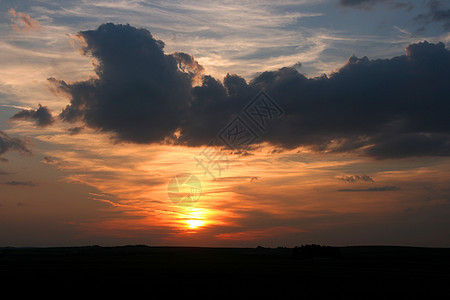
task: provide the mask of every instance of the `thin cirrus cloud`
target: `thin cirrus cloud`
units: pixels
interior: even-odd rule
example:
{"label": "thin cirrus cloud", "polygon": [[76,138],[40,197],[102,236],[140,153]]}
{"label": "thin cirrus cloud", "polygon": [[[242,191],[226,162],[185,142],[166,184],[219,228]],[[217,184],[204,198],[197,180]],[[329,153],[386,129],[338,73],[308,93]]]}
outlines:
{"label": "thin cirrus cloud", "polygon": [[[321,17],[325,14],[303,7],[322,3],[322,1],[285,1],[274,3],[270,1],[247,2],[237,1],[229,1],[225,4],[219,1],[186,1],[182,3],[169,1],[135,1],[131,3],[117,2],[91,1],[80,6],[75,2],[66,2],[60,9],[53,6],[47,8],[43,4],[32,7],[36,14],[43,14],[55,19],[70,17],[82,20],[82,24],[77,26],[74,30],[111,20],[120,23],[132,23],[142,27],[151,28],[153,33],[167,41],[171,51],[181,51],[194,54],[211,75],[222,76],[231,70],[248,78],[265,69],[275,69],[301,60],[307,70],[317,73],[329,71],[330,66],[324,66],[318,56],[331,41],[320,37],[324,35],[333,35],[333,30],[307,28],[300,20]],[[263,50],[269,45],[274,45],[273,49],[281,52]],[[239,58],[247,56],[254,57],[250,62]],[[293,49],[289,52],[282,51],[283,49]],[[307,50],[301,45],[308,44]],[[264,53],[264,57],[257,56]]]}
{"label": "thin cirrus cloud", "polygon": [[23,186],[32,187],[36,185],[36,184],[30,181],[8,181],[0,184],[11,186]]}
{"label": "thin cirrus cloud", "polygon": [[[450,8],[448,2],[437,0],[428,0],[421,3],[417,3],[418,6],[423,5],[426,11],[419,14],[413,18],[414,21],[423,24],[428,24],[433,22],[440,23],[442,27],[446,31],[450,29]],[[376,4],[381,3],[389,4],[391,7],[398,8],[405,8],[410,11],[414,7],[414,3],[410,1],[402,1],[404,2],[389,0],[339,0],[339,4],[344,7],[347,7],[359,9],[372,9]]]}
{"label": "thin cirrus cloud", "polygon": [[[92,128],[111,133],[115,140],[138,143],[159,143],[168,140],[172,143],[193,146],[206,145],[243,107],[259,90],[264,90],[285,109],[285,115],[270,126],[261,141],[287,149],[305,147],[317,152],[330,153],[354,152],[380,159],[420,156],[450,156],[450,126],[446,113],[449,109],[450,52],[443,43],[430,43],[426,41],[408,45],[404,55],[386,59],[375,59],[350,57],[345,65],[329,76],[309,78],[301,74],[293,67],[286,67],[273,71],[266,71],[249,82],[235,74],[228,74],[222,82],[208,75],[203,75],[201,84],[193,86],[194,73],[179,71],[185,62],[177,55],[164,53],[164,43],[156,39],[145,29],[107,23],[94,30],[83,31],[78,34],[87,42],[83,53],[93,56],[99,63],[96,68],[97,78],[70,83],[54,78],[48,79],[70,97],[70,103],[60,114],[61,120],[71,123],[79,121]],[[181,132],[181,136],[174,135],[176,131]]]}
{"label": "thin cirrus cloud", "polygon": [[392,191],[396,191],[401,190],[401,188],[396,186],[385,186],[381,187],[377,187],[362,189],[340,189],[337,191],[342,192],[381,192]]}

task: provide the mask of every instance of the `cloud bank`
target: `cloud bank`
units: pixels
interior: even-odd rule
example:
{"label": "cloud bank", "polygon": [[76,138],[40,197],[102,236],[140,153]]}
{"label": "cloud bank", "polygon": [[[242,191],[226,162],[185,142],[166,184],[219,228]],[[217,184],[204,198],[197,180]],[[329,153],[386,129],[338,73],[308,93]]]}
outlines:
{"label": "cloud bank", "polygon": [[306,147],[319,152],[357,152],[377,158],[399,158],[415,156],[448,156],[450,152],[450,123],[447,118],[450,107],[450,53],[443,43],[432,44],[426,41],[408,46],[404,55],[386,59],[375,59],[350,57],[345,65],[328,76],[309,78],[290,67],[264,72],[249,82],[235,74],[229,74],[221,81],[204,74],[204,70],[191,55],[182,53],[164,54],[164,42],[154,38],[147,29],[109,23],[101,25],[98,29],[79,32],[79,37],[85,40],[84,54],[93,56],[98,62],[96,68],[97,78],[70,83],[54,78],[48,79],[70,96],[70,104],[61,112],[60,117],[64,122],[75,123],[109,133],[117,141],[137,143],[156,143],[167,142],[192,146],[207,145],[235,117],[241,113],[244,106],[261,90],[267,92],[285,111],[285,115],[268,126],[267,131],[258,141],[288,149]]}

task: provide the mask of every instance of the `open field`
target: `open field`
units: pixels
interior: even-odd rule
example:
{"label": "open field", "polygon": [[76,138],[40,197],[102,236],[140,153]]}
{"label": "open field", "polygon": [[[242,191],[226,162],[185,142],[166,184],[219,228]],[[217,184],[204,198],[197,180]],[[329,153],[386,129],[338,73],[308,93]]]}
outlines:
{"label": "open field", "polygon": [[80,288],[94,286],[101,289],[122,288],[143,288],[150,291],[161,290],[172,293],[192,293],[208,295],[215,294],[240,295],[271,295],[278,299],[293,295],[305,297],[326,296],[333,299],[338,298],[398,298],[428,298],[440,291],[448,293],[448,284],[450,280],[450,249],[376,246],[345,247],[341,248],[341,257],[336,259],[325,258],[294,259],[292,248],[208,248],[186,247],[156,247],[140,246],[106,247],[91,246],[85,247],[50,248],[0,248],[1,281],[5,283],[10,282],[31,283],[46,282],[67,287],[76,286]]}

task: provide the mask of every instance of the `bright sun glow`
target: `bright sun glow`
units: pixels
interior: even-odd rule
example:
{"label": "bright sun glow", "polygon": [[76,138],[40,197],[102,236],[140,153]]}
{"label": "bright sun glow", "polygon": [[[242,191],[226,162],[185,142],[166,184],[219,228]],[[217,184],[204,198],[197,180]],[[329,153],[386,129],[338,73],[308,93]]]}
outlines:
{"label": "bright sun glow", "polygon": [[205,222],[201,220],[186,220],[186,224],[187,223],[189,228],[193,229],[203,226]]}

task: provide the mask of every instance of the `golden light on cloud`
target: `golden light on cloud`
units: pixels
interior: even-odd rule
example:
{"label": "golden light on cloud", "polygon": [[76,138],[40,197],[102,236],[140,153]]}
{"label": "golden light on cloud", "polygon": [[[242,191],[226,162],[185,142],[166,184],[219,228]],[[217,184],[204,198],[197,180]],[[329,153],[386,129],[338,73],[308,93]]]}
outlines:
{"label": "golden light on cloud", "polygon": [[219,239],[226,240],[246,240],[244,241],[252,240],[256,240],[265,238],[273,236],[279,236],[288,233],[296,233],[305,232],[305,230],[296,228],[282,227],[274,227],[270,228],[258,230],[238,231],[239,232],[225,233],[214,236]]}
{"label": "golden light on cloud", "polygon": [[11,24],[12,28],[17,31],[20,32],[32,30],[38,30],[41,28],[41,24],[37,20],[33,19],[28,15],[21,12],[17,12],[14,8],[10,8],[8,12],[11,17],[12,17],[11,22],[14,24]]}
{"label": "golden light on cloud", "polygon": [[[223,170],[220,177],[212,178],[206,174],[195,159],[202,148],[165,145],[143,145],[117,144],[112,148],[108,137],[89,129],[67,138],[68,134],[59,122],[53,128],[34,138],[36,145],[42,144],[43,163],[62,172],[65,183],[80,184],[96,189],[90,195],[93,202],[109,205],[101,210],[110,216],[88,221],[71,222],[88,236],[109,236],[113,238],[141,237],[158,239],[161,245],[230,245],[246,241],[250,243],[282,237],[301,237],[317,230],[330,230],[346,224],[345,216],[381,216],[404,210],[413,211],[425,205],[430,206],[441,203],[443,198],[437,195],[438,184],[443,187],[448,174],[448,163],[433,171],[426,168],[399,172],[375,172],[368,173],[374,182],[361,180],[353,182],[341,178],[360,178],[347,171],[349,167],[369,169],[377,169],[379,164],[359,158],[348,158],[330,154],[326,157],[298,150],[286,151],[274,153],[270,145],[263,145],[250,155],[240,156],[228,152],[228,168]],[[194,205],[185,206],[174,203],[168,193],[171,180],[177,175],[186,173],[195,175],[201,184],[201,194]],[[421,193],[433,195],[426,203],[409,200]],[[25,122],[10,133],[33,132]],[[180,186],[179,193],[190,195],[192,185]],[[410,182],[423,182],[423,186],[432,186],[436,191],[418,186],[412,186]],[[50,143],[56,147],[46,147]],[[333,218],[325,223],[326,218]],[[435,178],[443,178],[438,182]]]}

